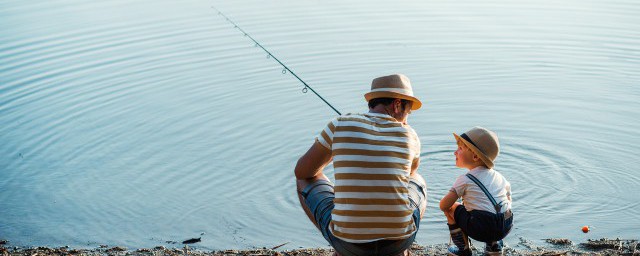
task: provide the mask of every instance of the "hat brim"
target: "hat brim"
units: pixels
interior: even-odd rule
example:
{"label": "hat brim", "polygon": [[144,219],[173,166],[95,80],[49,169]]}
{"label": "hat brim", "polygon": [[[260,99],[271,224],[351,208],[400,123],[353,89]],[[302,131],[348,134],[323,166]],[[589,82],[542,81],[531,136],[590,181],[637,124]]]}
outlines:
{"label": "hat brim", "polygon": [[461,137],[455,133],[453,133],[454,136],[457,141],[461,141],[477,155],[479,156],[482,161],[482,162],[486,164],[488,168],[493,168],[494,164],[492,160],[491,160],[474,145],[472,143]]}
{"label": "hat brim", "polygon": [[370,92],[365,94],[364,96],[366,100],[366,101],[370,101],[371,99],[380,98],[397,98],[402,99],[409,100],[413,102],[411,110],[416,110],[420,109],[422,105],[421,101],[414,97],[398,93],[392,92],[382,91],[378,91],[380,92]]}

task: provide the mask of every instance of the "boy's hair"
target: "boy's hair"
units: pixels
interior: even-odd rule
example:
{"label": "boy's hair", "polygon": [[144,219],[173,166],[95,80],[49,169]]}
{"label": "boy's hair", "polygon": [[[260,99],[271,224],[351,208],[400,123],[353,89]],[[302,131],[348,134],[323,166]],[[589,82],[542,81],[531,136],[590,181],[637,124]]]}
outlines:
{"label": "boy's hair", "polygon": [[[456,141],[457,143],[457,145],[466,150],[470,150],[470,149],[467,145],[462,142],[458,140]],[[475,152],[473,152],[474,154],[475,156]]]}
{"label": "boy's hair", "polygon": [[[380,104],[387,106],[393,102],[396,98],[373,98],[375,99],[371,99],[368,103],[369,108],[373,108]],[[409,100],[401,99],[400,99],[403,107],[407,107],[405,106],[410,102]]]}

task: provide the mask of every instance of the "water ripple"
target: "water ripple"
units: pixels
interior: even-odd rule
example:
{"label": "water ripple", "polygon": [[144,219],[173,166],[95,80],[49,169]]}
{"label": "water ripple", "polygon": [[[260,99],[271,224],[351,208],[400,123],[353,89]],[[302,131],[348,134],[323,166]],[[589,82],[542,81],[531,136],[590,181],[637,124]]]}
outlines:
{"label": "water ripple", "polygon": [[[0,34],[0,164],[3,174],[0,185],[1,230],[7,230],[7,238],[18,245],[50,244],[55,245],[117,244],[132,247],[151,247],[168,240],[177,241],[204,233],[201,247],[213,249],[268,247],[291,241],[290,248],[327,245],[300,210],[292,171],[297,160],[313,142],[318,133],[335,114],[312,94],[302,94],[302,85],[239,32],[202,2],[163,3],[114,1],[95,3],[57,2],[36,4],[10,0],[0,4],[0,18],[7,27]],[[420,171],[429,183],[428,211],[417,241],[425,245],[448,240],[444,218],[437,205],[461,171],[454,165],[452,134],[479,124],[498,131],[503,146],[496,168],[512,182],[518,227],[512,237],[545,238],[550,233],[583,239],[567,231],[591,221],[605,235],[630,235],[629,224],[610,220],[631,219],[640,214],[640,204],[634,199],[639,181],[630,157],[638,152],[640,120],[636,70],[640,62],[639,6],[629,1],[585,1],[522,3],[504,1],[427,3],[407,0],[399,3],[342,2],[329,5],[315,2],[249,2],[245,4],[223,3],[217,6],[344,113],[367,110],[362,96],[374,76],[396,72],[409,74],[426,107],[411,114],[410,121],[423,140]],[[305,235],[291,237],[291,229]],[[325,172],[333,176],[331,165]]]}

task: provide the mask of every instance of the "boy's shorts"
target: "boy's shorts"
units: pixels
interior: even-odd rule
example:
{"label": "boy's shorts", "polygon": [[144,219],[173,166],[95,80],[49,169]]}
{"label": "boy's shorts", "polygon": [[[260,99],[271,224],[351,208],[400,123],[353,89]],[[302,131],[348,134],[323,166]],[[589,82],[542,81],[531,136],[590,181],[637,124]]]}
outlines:
{"label": "boy's shorts", "polygon": [[[319,226],[321,232],[324,237],[337,252],[344,256],[375,255],[395,255],[409,248],[415,239],[417,231],[410,237],[402,240],[382,240],[366,243],[352,243],[344,241],[334,236],[330,231],[331,213],[334,207],[334,186],[329,180],[319,180],[307,186],[302,192],[300,192],[312,214],[315,221]],[[421,184],[416,180],[410,178],[409,187],[409,198],[411,206],[415,209],[413,213],[413,219],[417,230],[419,227],[421,209],[426,209],[426,184]]]}
{"label": "boy's shorts", "polygon": [[476,240],[488,243],[501,240],[510,232],[512,225],[513,217],[510,209],[507,214],[497,214],[480,210],[467,211],[464,205],[459,205],[454,212],[454,218],[456,223],[462,230],[466,234],[470,237]]}

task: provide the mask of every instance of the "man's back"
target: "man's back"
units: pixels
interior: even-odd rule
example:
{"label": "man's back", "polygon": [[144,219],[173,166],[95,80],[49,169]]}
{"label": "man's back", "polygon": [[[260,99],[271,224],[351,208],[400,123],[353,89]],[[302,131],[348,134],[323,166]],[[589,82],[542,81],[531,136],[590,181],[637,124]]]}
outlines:
{"label": "man's back", "polygon": [[331,230],[334,235],[346,241],[360,243],[386,239],[401,239],[411,236],[416,230],[412,215],[413,211],[408,198],[409,177],[412,163],[420,156],[420,142],[414,130],[409,125],[404,125],[389,115],[374,113],[341,116],[332,121],[317,138],[319,143],[331,150],[335,172],[335,207],[332,212]]}

